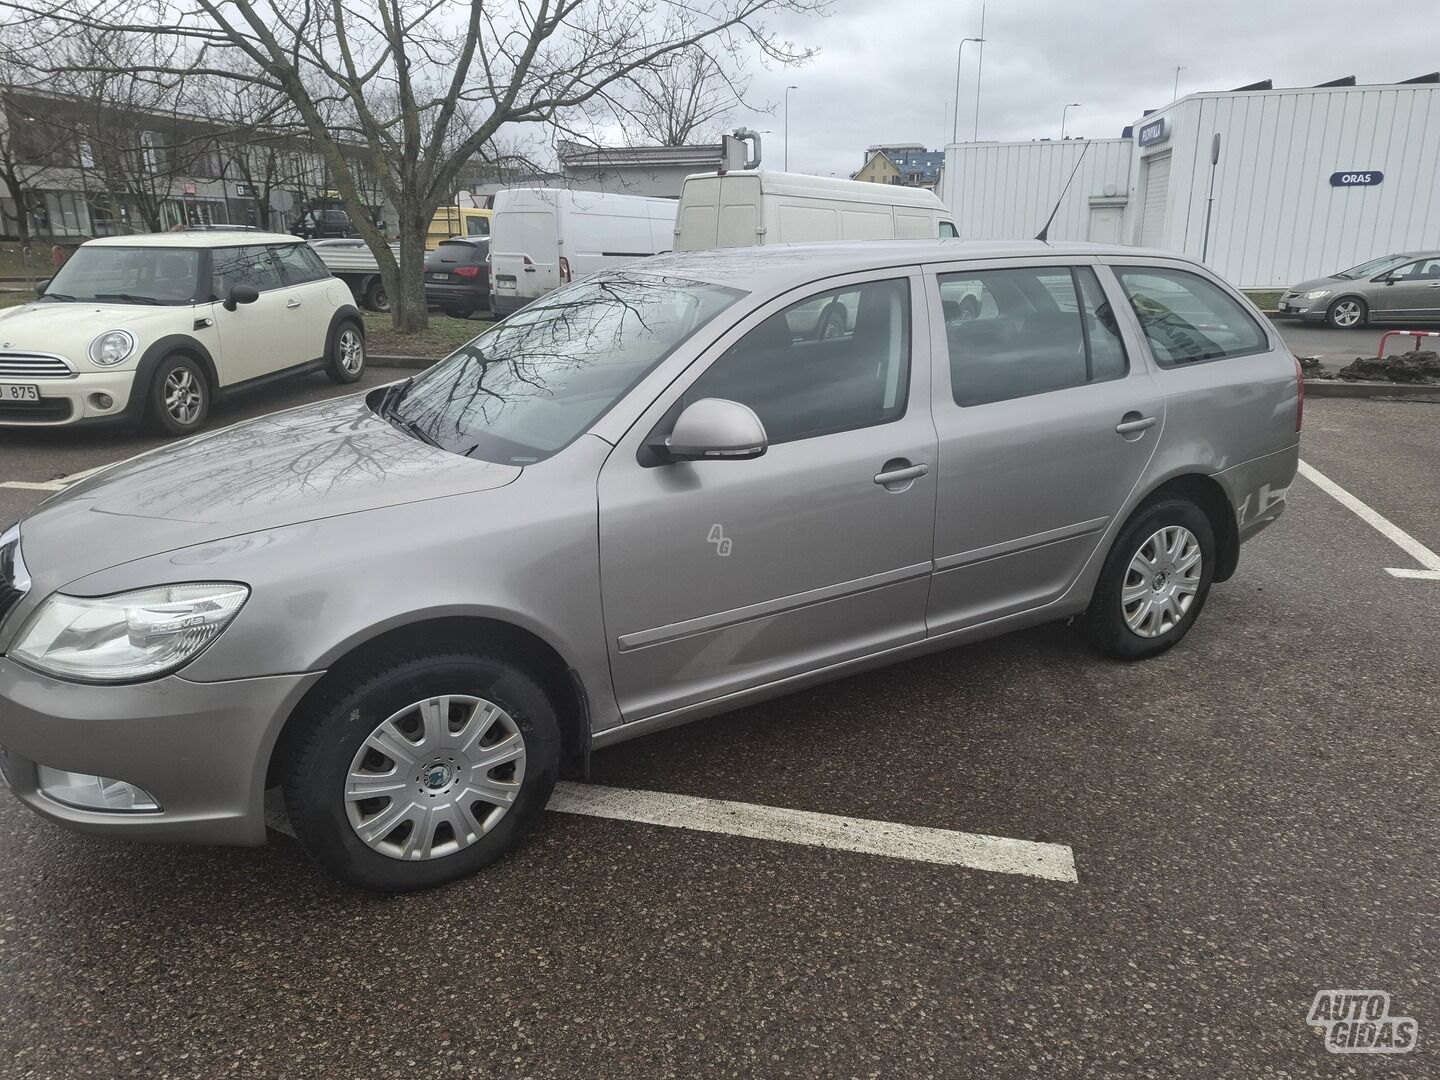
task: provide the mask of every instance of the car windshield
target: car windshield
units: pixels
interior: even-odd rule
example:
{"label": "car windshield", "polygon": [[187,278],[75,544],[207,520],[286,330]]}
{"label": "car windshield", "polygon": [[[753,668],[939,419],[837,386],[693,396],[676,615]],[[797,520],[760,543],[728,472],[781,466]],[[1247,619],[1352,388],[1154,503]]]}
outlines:
{"label": "car windshield", "polygon": [[1405,260],[1406,256],[1400,255],[1386,255],[1333,275],[1337,278],[1349,280],[1370,277],[1399,264]]}
{"label": "car windshield", "polygon": [[187,305],[193,303],[196,295],[200,251],[193,248],[94,246],[85,245],[76,250],[52,278],[41,300],[53,302],[101,302],[157,305]]}
{"label": "car windshield", "polygon": [[414,435],[456,453],[502,463],[525,465],[547,458],[574,440],[654,367],[742,295],[742,291],[694,281],[620,273],[592,277],[562,289],[515,314],[416,379],[385,415]]}

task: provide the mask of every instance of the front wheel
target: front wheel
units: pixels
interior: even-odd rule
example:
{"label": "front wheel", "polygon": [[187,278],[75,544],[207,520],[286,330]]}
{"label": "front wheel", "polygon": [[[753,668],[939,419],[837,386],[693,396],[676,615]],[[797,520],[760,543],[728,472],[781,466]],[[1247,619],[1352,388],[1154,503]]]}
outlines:
{"label": "front wheel", "polygon": [[1368,316],[1368,307],[1364,301],[1355,297],[1343,297],[1333,302],[1326,311],[1326,321],[1332,328],[1353,329],[1364,325]]}
{"label": "front wheel", "polygon": [[148,413],[151,427],[159,434],[177,437],[191,434],[200,429],[208,416],[211,394],[209,385],[199,365],[188,356],[177,354],[164,358],[156,371],[149,389]]}
{"label": "front wheel", "polygon": [[376,673],[362,669],[341,678],[295,721],[302,725],[282,746],[281,776],[287,811],[301,843],[317,862],[345,883],[377,891],[406,892],[438,886],[475,872],[519,843],[535,823],[556,783],[560,754],[559,722],[548,696],[528,674],[505,659],[476,652],[461,644],[418,650]]}
{"label": "front wheel", "polygon": [[372,311],[386,314],[391,309],[387,291],[382,278],[375,276],[366,286],[362,298],[362,305]]}
{"label": "front wheel", "polygon": [[333,382],[344,385],[358,381],[363,375],[366,361],[364,336],[355,323],[345,322],[338,327],[332,342],[326,373]]}
{"label": "front wheel", "polygon": [[1205,603],[1214,573],[1216,544],[1209,519],[1193,502],[1169,496],[1143,509],[1123,528],[1108,555],[1090,603],[1080,622],[1089,643],[1103,654],[1122,660],[1139,660],[1160,654],[1177,644],[1194,623]]}

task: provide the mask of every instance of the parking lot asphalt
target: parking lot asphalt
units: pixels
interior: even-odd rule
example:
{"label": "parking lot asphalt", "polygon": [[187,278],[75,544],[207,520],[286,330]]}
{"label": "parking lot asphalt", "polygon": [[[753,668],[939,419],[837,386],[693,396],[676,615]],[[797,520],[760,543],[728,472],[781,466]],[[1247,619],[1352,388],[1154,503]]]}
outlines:
{"label": "parking lot asphalt", "polygon": [[[140,847],[69,834],[0,797],[0,1077],[991,1077],[1419,1077],[1440,1075],[1440,825],[1440,582],[1398,579],[1384,569],[1415,565],[1391,540],[1307,479],[1296,479],[1287,516],[1245,548],[1237,578],[1216,588],[1194,631],[1172,653],[1136,666],[1095,659],[1059,624],[931,656],[596,753],[594,783],[1063,844],[1074,850],[1074,883],[569,814],[548,814],[528,845],[479,876],[429,894],[382,898],[334,886],[281,834],[265,849]],[[1440,404],[1322,400],[1307,404],[1304,460],[1434,552],[1440,549]],[[1379,989],[1420,1028],[1416,1051],[1386,1058],[1330,1055],[1304,1021],[1317,990]],[[120,435],[52,435],[0,433],[0,480],[41,480],[95,466],[149,445]],[[318,379],[236,408],[265,411],[330,391]],[[0,487],[0,522],[14,518],[46,493]]]}
{"label": "parking lot asphalt", "polygon": [[[1319,323],[1311,323],[1292,318],[1277,318],[1272,321],[1293,353],[1302,357],[1318,357],[1328,366],[1344,366],[1358,357],[1376,357],[1382,335],[1392,329],[1421,329],[1438,330],[1440,326],[1374,325],[1352,330],[1334,329]],[[1387,346],[1387,354],[1408,351],[1416,344],[1410,338],[1394,338]],[[1432,340],[1422,343],[1422,348],[1433,348]]]}

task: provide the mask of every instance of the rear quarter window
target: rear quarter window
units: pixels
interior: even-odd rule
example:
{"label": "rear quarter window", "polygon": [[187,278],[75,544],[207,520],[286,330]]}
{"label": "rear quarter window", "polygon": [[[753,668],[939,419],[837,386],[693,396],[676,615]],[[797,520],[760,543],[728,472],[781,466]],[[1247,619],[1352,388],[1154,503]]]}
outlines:
{"label": "rear quarter window", "polygon": [[1196,274],[1166,267],[1113,267],[1146,336],[1158,364],[1165,367],[1250,355],[1269,350],[1269,337],[1248,311],[1216,284]]}

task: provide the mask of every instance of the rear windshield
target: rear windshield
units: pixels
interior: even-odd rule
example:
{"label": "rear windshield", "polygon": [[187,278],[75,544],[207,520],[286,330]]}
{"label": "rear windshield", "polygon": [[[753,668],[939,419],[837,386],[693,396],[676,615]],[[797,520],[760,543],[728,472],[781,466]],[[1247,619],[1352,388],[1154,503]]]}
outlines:
{"label": "rear windshield", "polygon": [[694,281],[619,273],[594,276],[558,290],[505,320],[417,378],[386,416],[417,436],[459,454],[501,463],[523,465],[546,459],[578,437],[652,369],[742,295],[742,291]]}
{"label": "rear windshield", "polygon": [[462,265],[484,262],[487,251],[487,245],[461,242],[445,241],[439,244],[434,254],[439,263]]}

